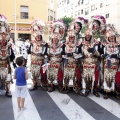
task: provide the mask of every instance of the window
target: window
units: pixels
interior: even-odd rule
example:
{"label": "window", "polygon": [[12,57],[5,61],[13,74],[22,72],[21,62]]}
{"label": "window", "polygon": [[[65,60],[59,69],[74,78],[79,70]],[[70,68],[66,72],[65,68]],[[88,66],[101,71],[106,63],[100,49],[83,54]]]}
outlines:
{"label": "window", "polygon": [[53,10],[50,10],[49,13],[50,16],[53,16],[54,15]]}
{"label": "window", "polygon": [[73,17],[73,13],[71,13],[71,17]]}
{"label": "window", "polygon": [[71,9],[73,9],[73,4],[71,4]]}
{"label": "window", "polygon": [[81,0],[81,4],[85,3],[84,2],[84,0]]}
{"label": "window", "polygon": [[83,8],[81,11],[81,14],[83,14]]}
{"label": "window", "polygon": [[107,13],[106,16],[106,18],[109,18],[109,13]]}
{"label": "window", "polygon": [[76,18],[78,12],[76,10],[75,15]]}
{"label": "window", "polygon": [[80,4],[80,0],[78,0],[78,7]]}
{"label": "window", "polygon": [[48,22],[49,20],[49,15],[48,17]]}
{"label": "window", "polygon": [[103,6],[103,3],[100,3],[100,8],[104,7]]}
{"label": "window", "polygon": [[98,4],[95,5],[96,11],[98,8]]}
{"label": "window", "polygon": [[67,4],[71,3],[69,2],[71,1],[67,0]]}
{"label": "window", "polygon": [[28,6],[20,6],[20,11],[21,19],[28,19]]}
{"label": "window", "polygon": [[95,10],[95,5],[91,5],[91,11]]}
{"label": "window", "polygon": [[53,21],[53,16],[50,16],[50,21]]}
{"label": "window", "polygon": [[85,11],[85,15],[88,15],[89,13],[89,8],[86,8]]}
{"label": "window", "polygon": [[80,11],[78,11],[78,17],[80,15]]}

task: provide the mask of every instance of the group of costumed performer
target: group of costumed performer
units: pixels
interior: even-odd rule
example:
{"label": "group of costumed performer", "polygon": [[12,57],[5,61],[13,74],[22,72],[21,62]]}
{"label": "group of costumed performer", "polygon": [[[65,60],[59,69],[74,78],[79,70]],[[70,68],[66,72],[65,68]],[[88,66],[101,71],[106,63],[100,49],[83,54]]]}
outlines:
{"label": "group of costumed performer", "polygon": [[99,15],[97,15],[93,17],[91,22],[88,25],[85,32],[85,37],[84,42],[80,45],[82,46],[81,50],[84,57],[83,56],[82,66],[83,64],[82,79],[82,89],[85,91],[81,93],[83,93],[85,97],[86,96],[92,91],[93,93],[96,97],[100,97],[100,95],[98,93],[98,87],[102,88],[105,92],[104,99],[107,99],[108,97],[108,92],[112,92],[110,91],[116,92],[116,97],[119,98],[120,98],[120,78],[119,80],[120,72],[118,71],[119,67],[119,51],[120,53],[119,48],[118,35],[114,26],[110,24],[106,24],[106,21],[104,17]]}
{"label": "group of costumed performer", "polygon": [[[35,20],[31,26],[34,40],[33,45],[33,50],[31,66],[32,73],[34,77],[34,89],[37,85],[35,84],[37,83],[36,79],[41,75],[41,84],[43,82],[43,86],[47,86],[50,82],[50,87],[49,92],[53,92],[55,88],[54,86],[56,83],[56,79],[58,84],[59,90],[61,93],[64,89],[68,93],[72,85],[74,91],[78,94],[86,96],[91,92],[97,97],[101,97],[98,92],[98,88],[104,89],[105,93],[104,98],[107,99],[108,97],[108,93],[112,91],[116,92],[116,97],[119,98],[120,96],[120,82],[119,78],[120,74],[119,69],[120,49],[120,45],[119,37],[114,26],[110,24],[106,24],[106,21],[104,17],[100,15],[94,15],[89,23],[84,17],[79,17],[71,22],[68,27],[66,41],[64,44],[62,41],[64,36],[65,30],[65,26],[62,20],[54,21],[50,26],[49,34],[49,38],[50,44],[44,43],[37,45],[39,40],[42,43],[42,36],[40,31],[44,30],[42,25],[41,27]],[[47,70],[47,73],[45,72],[42,73],[43,69],[40,68],[44,63],[45,65],[46,57],[49,61],[49,66]],[[36,49],[41,47],[41,53],[42,57],[38,58],[37,52],[35,53]],[[39,61],[37,64],[35,60]],[[39,70],[35,69],[38,68]],[[35,56],[36,53],[36,58]]]}
{"label": "group of costumed performer", "polygon": [[116,30],[114,26],[115,25],[109,24],[107,24],[106,27],[106,40],[107,44],[104,47],[104,52],[103,59],[104,57],[103,66],[103,88],[105,92],[104,98],[107,99],[109,96],[109,92],[115,92],[116,94],[116,98],[120,99],[120,73],[119,69],[120,65],[120,46],[119,35],[118,35]]}
{"label": "group of costumed performer", "polygon": [[32,44],[31,49],[31,69],[33,84],[33,88],[30,90],[34,90],[37,89],[38,86],[42,86],[43,88],[43,89],[47,90],[47,84],[48,86],[47,79],[47,75],[45,70],[44,72],[42,67],[47,61],[46,62],[47,58],[47,49],[46,45],[47,45],[43,40],[43,34],[45,23],[41,20],[36,20],[32,22],[31,27],[32,40],[31,41]]}
{"label": "group of costumed performer", "polygon": [[81,81],[81,62],[80,62],[82,57],[80,47],[79,41],[80,43],[79,38],[79,34],[83,27],[87,24],[87,20],[81,17],[78,17],[78,18],[72,21],[68,27],[68,30],[66,40],[64,47],[64,53],[63,57],[64,67],[64,83],[65,89],[67,93],[69,92],[71,85],[73,88],[73,89],[76,93],[80,93],[81,88],[82,90]]}
{"label": "group of costumed performer", "polygon": [[6,91],[6,96],[11,97],[12,97],[11,93],[10,92],[10,83],[14,83],[12,81],[11,73],[10,60],[10,55],[11,55],[10,51],[10,47],[11,47],[8,41],[10,40],[10,26],[7,21],[7,19],[4,15],[0,14],[0,89],[3,89],[1,90],[5,89]]}
{"label": "group of costumed performer", "polygon": [[56,79],[58,84],[59,90],[61,93],[64,87],[63,86],[63,67],[62,60],[63,48],[63,44],[61,43],[64,36],[65,30],[65,26],[63,22],[61,21],[63,20],[59,20],[57,21],[56,21],[50,24],[50,28],[49,33],[50,34],[49,38],[50,42],[48,48],[49,48],[48,50],[49,60],[50,58],[49,64],[50,62],[48,73],[48,79],[50,82],[50,87],[49,92],[52,92],[55,88],[54,86],[55,84]]}

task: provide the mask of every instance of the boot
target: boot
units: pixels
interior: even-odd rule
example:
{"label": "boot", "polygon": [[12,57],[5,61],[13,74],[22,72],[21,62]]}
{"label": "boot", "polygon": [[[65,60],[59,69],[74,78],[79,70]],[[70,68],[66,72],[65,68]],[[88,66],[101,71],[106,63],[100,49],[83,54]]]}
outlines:
{"label": "boot", "polygon": [[29,90],[32,91],[37,90],[37,86],[36,85],[31,89]]}
{"label": "boot", "polygon": [[6,92],[5,96],[6,96],[10,98],[12,97],[11,93],[10,92]]}
{"label": "boot", "polygon": [[51,85],[50,89],[47,91],[50,92],[55,91],[54,85]]}
{"label": "boot", "polygon": [[87,97],[89,95],[89,91],[87,90],[86,89],[84,96],[85,97]]}
{"label": "boot", "polygon": [[59,90],[59,91],[61,94],[64,88],[64,86],[62,86]]}
{"label": "boot", "polygon": [[96,97],[100,97],[99,93],[95,91],[93,91],[93,93]]}
{"label": "boot", "polygon": [[69,87],[67,85],[66,89],[66,93],[69,93]]}
{"label": "boot", "polygon": [[120,95],[116,95],[116,98],[120,100]]}
{"label": "boot", "polygon": [[59,91],[61,94],[64,88],[63,84],[62,83],[58,83],[59,89]]}
{"label": "boot", "polygon": [[84,96],[84,95],[80,90],[78,93],[80,96]]}
{"label": "boot", "polygon": [[116,96],[115,97],[120,100],[120,95],[117,91],[116,93]]}
{"label": "boot", "polygon": [[43,86],[42,88],[46,91],[48,91],[48,90],[47,86]]}
{"label": "boot", "polygon": [[108,99],[109,97],[107,92],[104,96],[104,99]]}

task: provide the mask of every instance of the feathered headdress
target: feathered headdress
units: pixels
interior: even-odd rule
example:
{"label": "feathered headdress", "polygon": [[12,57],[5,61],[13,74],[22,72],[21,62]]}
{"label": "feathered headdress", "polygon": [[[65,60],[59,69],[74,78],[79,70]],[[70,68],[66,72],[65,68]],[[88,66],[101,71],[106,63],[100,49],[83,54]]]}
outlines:
{"label": "feathered headdress", "polygon": [[62,40],[64,36],[65,30],[65,25],[62,20],[58,20],[53,22],[50,24],[50,32],[49,32],[50,34],[49,38],[50,36],[50,40],[56,37],[57,37],[58,40]]}
{"label": "feathered headdress", "polygon": [[38,20],[33,21],[31,24],[31,28],[32,36],[32,40],[35,40],[37,36],[43,35],[42,34],[44,30],[45,24],[42,20],[36,19]]}

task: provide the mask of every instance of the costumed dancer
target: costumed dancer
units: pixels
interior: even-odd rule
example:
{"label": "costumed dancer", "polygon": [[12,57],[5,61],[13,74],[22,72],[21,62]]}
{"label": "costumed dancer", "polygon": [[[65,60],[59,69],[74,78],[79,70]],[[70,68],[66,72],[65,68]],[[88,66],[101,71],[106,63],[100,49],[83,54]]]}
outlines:
{"label": "costumed dancer", "polygon": [[[80,91],[81,91],[82,87],[82,82],[81,84],[82,76],[81,77],[82,69],[82,56],[83,58],[81,47],[81,41],[83,37],[84,27],[87,25],[88,21],[89,20],[82,18],[84,17],[79,17],[75,19],[69,27],[70,29],[71,27],[71,31],[69,28],[68,31],[69,29],[68,33],[68,37],[69,41],[68,39],[66,46],[66,49],[65,54],[66,52],[67,58],[71,59],[69,58],[72,57],[74,62],[72,63],[76,65],[75,66],[73,65],[75,68],[75,72],[73,67],[72,69],[71,67],[71,71],[69,71],[69,81],[71,78],[71,72],[74,71],[72,81],[73,79],[73,89],[75,92],[76,93],[82,95]],[[72,36],[72,34],[74,39],[72,44],[76,45],[74,47],[73,49],[72,47],[73,51],[70,53],[68,52],[71,52],[68,49],[70,49],[72,48],[70,46],[71,43]],[[66,69],[69,69],[72,64],[69,59],[68,66],[64,68]],[[72,27],[73,25],[73,29]],[[74,52],[74,48],[75,50]],[[65,69],[64,71],[66,71]],[[67,47],[69,48],[67,49],[68,48]]]}
{"label": "costumed dancer", "polygon": [[61,43],[64,36],[65,30],[65,26],[62,20],[58,20],[58,21],[53,22],[50,27],[50,41],[48,53],[50,58],[49,64],[50,63],[48,74],[48,78],[50,82],[50,88],[49,92],[52,92],[54,90],[55,90],[54,84],[55,86],[55,83],[56,79],[58,84],[59,90],[59,92],[63,92],[62,91],[64,87],[63,86],[63,74],[62,59],[62,43]]}
{"label": "costumed dancer", "polygon": [[93,16],[91,23],[92,23],[92,34],[94,41],[94,54],[96,58],[97,56],[97,64],[95,70],[95,76],[94,89],[93,87],[94,91],[94,95],[97,97],[99,97],[98,92],[98,88],[100,88],[102,84],[102,76],[103,78],[102,73],[103,71],[102,70],[103,68],[102,67],[103,65],[101,55],[104,54],[104,50],[105,44],[104,45],[105,41],[106,27],[106,21],[104,17],[100,15],[97,15]]}
{"label": "costumed dancer", "polygon": [[100,97],[100,95],[98,93],[98,87],[100,76],[100,56],[103,52],[101,51],[103,51],[103,47],[101,42],[100,41],[102,33],[105,29],[105,24],[106,22],[103,16],[100,16],[96,15],[98,16],[93,16],[92,20],[86,29],[85,36],[85,42],[83,44],[83,48],[82,48],[84,56],[83,65],[83,89],[85,89],[84,97],[85,96],[87,96],[90,92],[91,90],[96,97]]}
{"label": "costumed dancer", "polygon": [[7,18],[3,15],[0,14],[0,88],[2,88],[6,90],[6,96],[11,97],[12,97],[11,93],[10,92],[10,84],[12,81],[11,73],[10,60],[10,44],[9,46],[8,41],[10,38],[10,27],[8,23],[7,22]]}
{"label": "costumed dancer", "polygon": [[88,28],[85,32],[85,39],[82,43],[81,45],[82,47],[82,52],[84,56],[83,61],[83,65],[82,80],[82,86],[84,93],[83,91],[84,96],[86,96],[90,93],[91,87],[91,85],[92,87],[91,82],[94,82],[95,80],[95,69],[97,61],[96,57],[95,59],[93,54],[94,46],[91,30],[89,29]]}
{"label": "costumed dancer", "polygon": [[[33,89],[30,90],[34,90],[37,89],[38,85],[41,85],[44,90],[47,90],[47,84],[48,86],[47,77],[46,71],[43,68],[42,66],[45,64],[47,57],[46,50],[47,52],[46,48],[47,50],[46,44],[43,40],[43,32],[45,24],[43,21],[39,20],[34,20],[36,21],[33,21],[31,25],[32,39],[31,54],[31,69],[33,84]],[[41,82],[40,80],[41,78]]]}
{"label": "costumed dancer", "polygon": [[64,79],[65,89],[68,94],[69,90],[69,87],[72,86],[74,91],[78,94],[81,88],[81,71],[80,67],[81,63],[80,65],[81,61],[80,63],[81,53],[79,47],[79,33],[81,30],[83,26],[84,22],[84,18],[80,17],[79,17],[73,21],[69,26],[68,29],[68,33],[66,38],[65,49],[65,55],[63,56],[64,60]]}
{"label": "costumed dancer", "polygon": [[107,29],[106,33],[107,37],[107,44],[104,49],[104,56],[103,54],[104,60],[104,67],[103,82],[103,88],[105,92],[104,99],[108,99],[109,95],[108,93],[114,91],[112,92],[116,92],[117,96],[115,97],[119,98],[120,96],[119,97],[120,91],[119,92],[120,88],[120,82],[119,80],[120,78],[118,78],[119,74],[118,70],[119,62],[119,46],[118,42],[116,29],[115,30],[114,25],[110,24],[108,24],[106,29]]}

